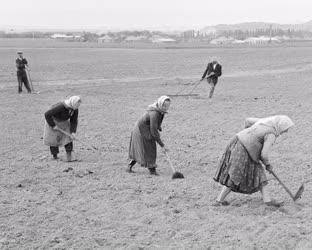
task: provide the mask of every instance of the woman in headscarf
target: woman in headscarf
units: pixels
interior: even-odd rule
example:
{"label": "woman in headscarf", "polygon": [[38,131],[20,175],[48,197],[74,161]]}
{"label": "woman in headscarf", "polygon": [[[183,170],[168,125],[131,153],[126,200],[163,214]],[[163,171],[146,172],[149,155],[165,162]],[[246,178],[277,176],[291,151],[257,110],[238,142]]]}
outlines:
{"label": "woman in headscarf", "polygon": [[[78,121],[78,109],[81,103],[81,96],[73,96],[69,98],[52,106],[49,110],[45,112],[45,121],[46,119],[44,130],[44,144],[50,147],[50,151],[54,159],[58,159],[59,146],[65,146],[67,161],[72,161],[73,140],[77,129]],[[59,128],[71,134],[71,138],[58,130]]]}
{"label": "woman in headscarf", "polygon": [[229,205],[225,198],[231,191],[240,193],[249,194],[259,191],[261,192],[264,203],[271,206],[281,206],[282,202],[278,202],[271,198],[266,188],[268,183],[263,166],[264,165],[267,171],[272,170],[272,166],[270,164],[268,155],[277,137],[288,131],[294,124],[288,116],[280,115],[260,119],[258,118],[247,118],[245,122],[245,129],[239,132],[230,142],[227,147],[225,152],[222,157],[214,179],[216,181],[223,185],[222,189],[214,204],[215,206],[222,205]]}
{"label": "woman in headscarf", "polygon": [[156,155],[157,157],[156,142],[164,149],[162,150],[166,150],[165,146],[160,137],[159,131],[162,131],[161,126],[164,116],[167,112],[169,108],[171,101],[168,96],[161,96],[156,102],[148,106],[147,112],[137,121],[135,126],[131,134],[130,144],[129,151],[129,155],[130,163],[128,164],[127,171],[131,173],[132,171],[132,167],[137,163],[141,164],[140,165],[149,169],[150,174],[157,175],[156,168]]}

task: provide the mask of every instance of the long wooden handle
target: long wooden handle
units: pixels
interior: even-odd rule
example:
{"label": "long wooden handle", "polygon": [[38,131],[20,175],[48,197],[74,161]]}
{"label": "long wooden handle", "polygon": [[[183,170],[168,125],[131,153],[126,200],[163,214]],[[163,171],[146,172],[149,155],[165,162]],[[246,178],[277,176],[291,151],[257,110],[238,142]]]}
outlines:
{"label": "long wooden handle", "polygon": [[[78,141],[82,144],[95,151],[96,152],[98,152],[98,149],[97,148],[86,143],[80,140],[79,138],[75,137],[73,139]],[[70,137],[71,139],[72,137],[73,136],[69,133],[59,128],[57,128],[55,129]]]}
{"label": "long wooden handle", "polygon": [[169,164],[174,174],[176,171],[169,156],[165,150],[164,153],[168,162],[169,162]]}
{"label": "long wooden handle", "polygon": [[201,80],[199,80],[191,90],[188,94],[192,94],[192,93],[198,86],[201,82]]}
{"label": "long wooden handle", "polygon": [[286,186],[278,177],[274,172],[273,170],[269,170],[269,171],[277,180],[282,186],[286,191],[292,198],[293,199],[295,198],[293,194],[291,192]]}

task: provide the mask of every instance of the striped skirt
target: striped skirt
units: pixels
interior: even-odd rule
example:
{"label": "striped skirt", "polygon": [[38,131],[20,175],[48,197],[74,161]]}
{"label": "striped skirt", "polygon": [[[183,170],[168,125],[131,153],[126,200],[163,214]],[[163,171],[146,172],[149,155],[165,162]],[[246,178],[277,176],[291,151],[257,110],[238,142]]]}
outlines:
{"label": "striped skirt", "polygon": [[251,194],[260,190],[262,186],[266,185],[268,183],[264,168],[262,166],[260,163],[256,162],[249,156],[248,152],[242,144],[237,137],[234,137],[227,146],[226,150],[221,159],[219,166],[213,179],[221,184],[230,188],[234,192],[249,194]]}

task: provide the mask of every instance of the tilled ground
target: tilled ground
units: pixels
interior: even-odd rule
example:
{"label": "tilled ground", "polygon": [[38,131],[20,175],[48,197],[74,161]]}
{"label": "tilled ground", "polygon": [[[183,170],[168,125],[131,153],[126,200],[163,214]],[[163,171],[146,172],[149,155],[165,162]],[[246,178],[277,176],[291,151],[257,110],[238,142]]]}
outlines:
{"label": "tilled ground", "polygon": [[[159,176],[150,176],[146,170],[138,166],[134,168],[135,174],[126,173],[127,153],[131,129],[146,107],[162,94],[173,94],[186,87],[189,80],[175,78],[124,80],[113,81],[100,79],[96,82],[83,78],[79,81],[45,85],[35,83],[41,94],[25,94],[17,95],[15,86],[4,86],[1,90],[0,123],[1,153],[0,178],[0,249],[9,249],[204,249],[312,249],[311,146],[311,89],[312,72],[305,68],[297,72],[276,66],[275,71],[264,71],[257,67],[252,71],[233,72],[220,79],[213,100],[207,99],[207,85],[203,82],[194,92],[201,94],[196,97],[173,97],[171,108],[163,123],[162,138],[170,150],[170,156],[178,170],[184,174],[185,180],[172,180],[170,167],[160,151],[158,156]],[[304,181],[306,186],[302,199],[295,203],[269,174],[270,188],[273,198],[286,201],[281,209],[270,208],[263,205],[260,194],[249,195],[233,194],[229,195],[230,207],[215,207],[211,206],[220,188],[212,179],[223,151],[233,135],[241,129],[245,118],[254,116],[261,117],[274,114],[288,114],[297,125],[288,134],[278,139],[271,154],[271,161],[278,175],[294,193]],[[44,118],[43,113],[54,103],[72,94],[80,94],[83,98],[79,116],[78,135],[80,139],[99,148],[99,154],[89,150],[79,143],[75,143],[75,154],[79,161],[71,163],[51,160],[48,147],[43,145],[42,139]],[[65,158],[63,148],[59,157]],[[244,63],[249,62],[246,55]]]}

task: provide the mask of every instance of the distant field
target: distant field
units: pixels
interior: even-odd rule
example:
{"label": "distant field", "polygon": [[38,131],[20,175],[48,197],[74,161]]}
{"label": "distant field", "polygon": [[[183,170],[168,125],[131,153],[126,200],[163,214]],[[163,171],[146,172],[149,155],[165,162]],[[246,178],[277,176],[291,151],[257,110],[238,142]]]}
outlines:
{"label": "distant field", "polygon": [[165,48],[173,48],[177,49],[182,48],[208,48],[225,47],[229,48],[250,47],[306,47],[312,45],[312,41],[307,40],[291,41],[286,41],[282,43],[278,43],[258,45],[237,44],[219,45],[214,45],[209,43],[209,41],[184,42],[172,43],[157,43],[135,42],[109,43],[85,42],[77,42],[54,39],[46,39],[14,38],[0,38],[0,47],[25,48],[36,48],[34,47],[45,48],[49,47],[52,48],[60,48],[58,47],[67,48],[132,48],[137,49],[148,48],[152,49]]}
{"label": "distant field", "polygon": [[[2,45],[10,43],[6,40],[0,40],[0,86],[7,85],[14,86],[16,81],[15,66],[16,53],[18,49],[23,49],[25,57],[28,58],[31,69],[31,75],[34,82],[40,85],[48,81],[72,82],[78,80],[110,80],[125,81],[152,78],[160,78],[164,80],[174,78],[188,79],[193,78],[200,78],[210,57],[216,56],[222,64],[224,69],[224,77],[265,74],[271,74],[273,78],[275,73],[300,72],[310,71],[312,66],[312,58],[311,47],[292,47],[240,48],[234,48],[176,49],[167,49],[161,48],[155,49],[95,48],[78,48],[74,46],[78,43],[63,42],[47,40],[42,43],[30,40],[25,41],[16,39],[12,41],[13,45],[8,47]],[[68,45],[73,45],[73,47],[64,47]],[[23,48],[25,43],[29,44]]]}
{"label": "distant field", "polygon": [[[170,48],[164,49],[72,48],[61,45],[53,48],[44,44],[27,46],[17,43],[5,46],[0,40],[0,142],[0,249],[284,249],[312,249],[312,216],[311,147],[312,46],[283,46],[260,48],[226,48],[184,49]],[[271,154],[271,162],[279,176],[294,193],[304,180],[306,188],[301,199],[295,205],[277,182],[269,175],[269,188],[274,198],[285,201],[285,205],[279,209],[269,208],[263,205],[260,194],[248,195],[230,194],[229,199],[231,205],[227,207],[211,207],[220,188],[212,179],[225,146],[235,133],[241,130],[246,117],[261,117],[275,114],[287,114],[295,121],[296,127],[277,140]],[[158,96],[165,94],[174,94],[186,87],[185,94],[191,87],[186,83],[199,80],[210,56],[217,56],[223,66],[223,75],[220,79],[213,100],[207,100],[208,85],[204,82],[194,91],[199,97],[174,97],[169,114],[164,118],[162,137],[170,152],[174,165],[186,176],[184,180],[171,180],[171,169],[160,151],[158,160],[160,177],[150,177],[145,169],[134,167],[135,174],[125,173],[130,133],[135,122]],[[88,150],[78,142],[74,144],[76,156],[82,161],[71,163],[51,160],[48,147],[44,146],[42,141],[44,113],[51,105],[72,94],[81,94],[83,99],[78,126],[78,137],[102,150],[100,155]],[[29,61],[34,87],[41,92],[37,95],[17,94],[15,66],[16,50],[22,47],[26,57]],[[64,159],[64,148],[59,156]]]}

